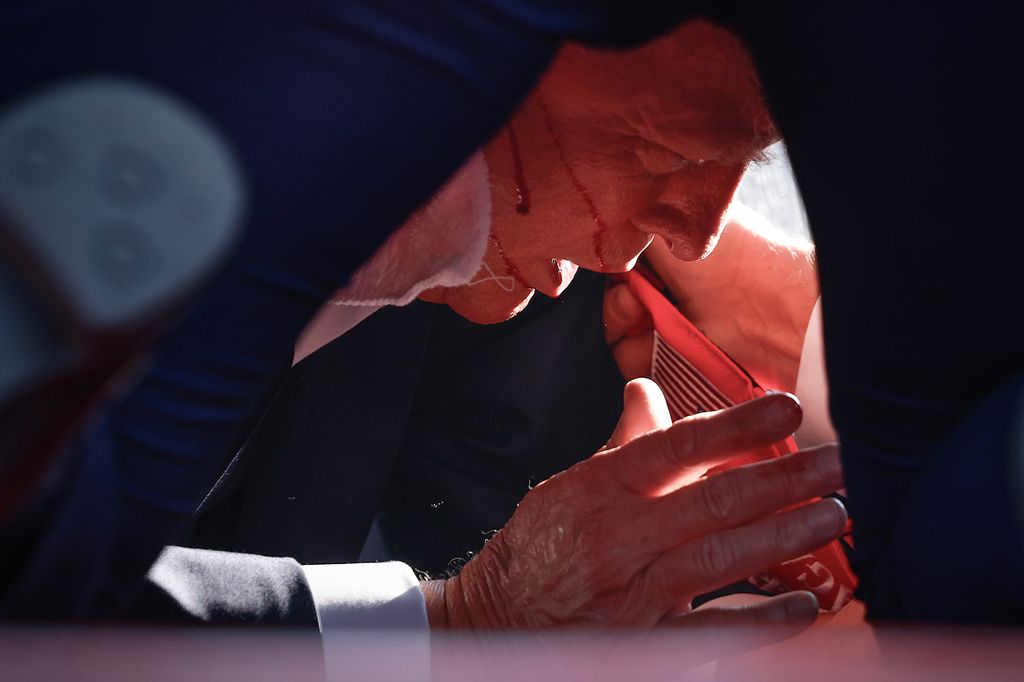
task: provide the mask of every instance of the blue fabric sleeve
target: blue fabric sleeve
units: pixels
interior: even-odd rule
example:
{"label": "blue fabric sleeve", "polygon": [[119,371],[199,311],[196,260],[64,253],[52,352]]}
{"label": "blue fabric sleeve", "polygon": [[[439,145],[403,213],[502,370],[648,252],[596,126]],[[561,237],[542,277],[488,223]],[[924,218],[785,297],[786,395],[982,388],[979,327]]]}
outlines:
{"label": "blue fabric sleeve", "polygon": [[889,549],[878,562],[871,577],[873,617],[882,620],[904,620],[970,623],[1020,624],[1024,610],[1024,411],[1024,373],[1019,374],[979,403],[935,449],[928,468],[911,486],[894,521]]}
{"label": "blue fabric sleeve", "polygon": [[[750,5],[738,23],[757,61],[776,120],[784,134],[815,239],[821,285],[832,418],[839,433],[856,548],[853,559],[870,618],[924,620],[1005,620],[1006,610],[993,607],[995,594],[1017,607],[1016,622],[1024,621],[1020,592],[1021,564],[1005,563],[1023,544],[1007,512],[1024,494],[1004,477],[1010,451],[971,414],[1024,369],[1024,316],[1020,315],[1024,276],[1020,262],[1024,244],[1018,203],[1021,149],[1015,90],[1007,87],[1021,68],[1018,10],[1004,3],[985,1],[932,6],[926,14],[917,7],[870,2],[844,7],[812,2]],[[983,408],[1003,430],[1020,417],[999,422],[997,405]],[[971,612],[959,595],[979,594]],[[972,566],[993,568],[981,582]],[[934,533],[935,523],[951,523],[948,534]]]}
{"label": "blue fabric sleeve", "polygon": [[231,143],[247,176],[250,202],[242,241],[225,268],[203,291],[157,347],[151,366],[132,393],[104,415],[80,443],[62,495],[28,575],[37,594],[20,588],[16,600],[48,615],[88,613],[102,594],[116,601],[126,594],[214,481],[216,472],[260,412],[289,356],[296,335],[329,293],[345,283],[352,270],[476,148],[492,134],[547,65],[564,35],[610,43],[636,40],[668,27],[658,3],[441,0],[437,2],[293,0],[143,2],[55,0],[43,3],[13,0],[0,9],[0,58],[7,66],[0,77],[0,98],[7,102],[40,85],[85,74],[112,73],[149,83],[180,97],[208,118]]}

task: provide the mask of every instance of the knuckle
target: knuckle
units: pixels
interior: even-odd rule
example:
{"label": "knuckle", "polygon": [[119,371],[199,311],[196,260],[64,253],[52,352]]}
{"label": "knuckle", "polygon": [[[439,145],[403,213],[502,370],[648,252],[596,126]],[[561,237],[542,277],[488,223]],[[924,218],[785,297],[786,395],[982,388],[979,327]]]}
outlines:
{"label": "knuckle", "polygon": [[578,489],[586,489],[595,485],[602,477],[600,467],[596,467],[591,460],[584,460],[571,467],[552,476],[533,488],[537,489],[544,485],[566,490],[568,494]]}
{"label": "knuckle", "polygon": [[698,485],[699,505],[701,514],[714,526],[729,526],[735,517],[741,500],[740,486],[736,477],[728,474],[720,474],[709,479]]}
{"label": "knuckle", "polygon": [[713,581],[726,574],[735,561],[735,548],[728,536],[720,534],[706,537],[700,544],[696,554],[697,568],[704,580]]}
{"label": "knuckle", "polygon": [[689,454],[698,454],[706,449],[708,442],[708,416],[704,414],[699,414],[692,417],[686,422],[687,428],[683,429],[680,435],[683,437],[681,450]]}
{"label": "knuckle", "polygon": [[737,415],[742,415],[741,406],[735,406],[730,408],[694,415],[683,420],[677,434],[677,448],[685,454],[699,456],[706,451],[719,448],[722,444],[732,442],[741,432],[741,425],[737,425]]}
{"label": "knuckle", "polygon": [[809,471],[808,459],[801,454],[793,454],[756,465],[756,472],[751,471],[750,475],[757,477],[775,507],[782,507],[801,502],[814,495],[813,489],[816,481],[813,471]]}
{"label": "knuckle", "polygon": [[811,451],[804,451],[781,459],[790,461],[789,466],[784,469],[785,485],[785,491],[790,502],[799,502],[807,499],[833,490],[841,484],[841,474],[836,466],[834,470],[828,462],[822,463],[822,453]]}
{"label": "knuckle", "polygon": [[658,461],[663,462],[666,468],[673,468],[678,466],[685,458],[688,451],[687,436],[675,433],[682,430],[678,428],[649,435],[650,446],[653,450]]}
{"label": "knuckle", "polygon": [[[783,461],[783,465],[780,469],[776,481],[777,492],[785,503],[793,503],[801,501],[809,496],[806,491],[808,478],[803,466],[803,462],[793,458],[782,458],[778,461]],[[788,462],[783,460],[793,460]]]}
{"label": "knuckle", "polygon": [[676,590],[670,579],[667,571],[654,569],[650,565],[635,576],[627,589],[627,593],[632,601],[652,609],[657,609],[669,599],[676,594]]}
{"label": "knuckle", "polygon": [[703,414],[689,417],[677,423],[667,433],[668,437],[664,440],[667,453],[677,465],[700,456],[708,447],[707,418]]}
{"label": "knuckle", "polygon": [[801,542],[801,534],[797,531],[792,523],[776,522],[770,530],[771,546],[781,552],[790,552],[797,548]]}

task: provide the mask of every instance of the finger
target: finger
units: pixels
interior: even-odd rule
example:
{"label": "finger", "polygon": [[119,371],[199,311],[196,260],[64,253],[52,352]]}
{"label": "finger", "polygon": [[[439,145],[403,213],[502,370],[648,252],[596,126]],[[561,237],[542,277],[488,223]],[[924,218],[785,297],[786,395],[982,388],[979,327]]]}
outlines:
{"label": "finger", "polygon": [[651,380],[641,378],[628,382],[624,388],[623,397],[624,401],[623,412],[606,448],[614,448],[629,442],[642,435],[658,429],[664,429],[672,424],[664,397],[659,387]]}
{"label": "finger", "polygon": [[646,596],[656,608],[661,604],[673,609],[681,597],[688,598],[765,571],[782,562],[811,552],[839,536],[843,531],[847,518],[844,507],[836,499],[828,498],[812,504],[764,518],[747,525],[710,534],[665,553],[648,567],[644,577]]}
{"label": "finger", "polygon": [[702,637],[701,654],[709,660],[735,655],[789,639],[804,631],[815,622],[819,612],[818,601],[811,592],[799,591],[763,599],[755,604],[737,607],[711,607],[699,609],[686,614],[669,616],[662,620],[659,626],[691,630]]}
{"label": "finger", "polygon": [[659,625],[678,628],[698,628],[702,630],[717,628],[728,629],[742,627],[781,625],[797,626],[801,630],[813,624],[819,614],[819,603],[814,594],[808,591],[795,591],[771,597],[761,597],[754,603],[738,606],[711,606],[702,608],[683,614],[673,614],[665,617]]}
{"label": "finger", "polygon": [[614,345],[612,349],[612,354],[623,377],[627,380],[643,377],[649,377],[651,373],[652,353],[654,342],[653,330],[637,336],[627,336]]}
{"label": "finger", "polygon": [[598,466],[624,486],[640,494],[660,494],[673,488],[679,478],[692,476],[695,469],[701,473],[708,468],[744,453],[766,447],[790,435],[800,423],[801,411],[796,397],[781,393],[758,398],[724,410],[696,415],[678,421],[670,427],[638,438],[616,449],[602,454]]}
{"label": "finger", "polygon": [[603,316],[606,342],[614,343],[639,327],[650,325],[650,316],[643,304],[636,297],[625,283],[619,283],[607,289],[604,296],[603,309]]}
{"label": "finger", "polygon": [[842,486],[842,471],[838,447],[831,444],[771,460],[743,466],[707,478],[656,500],[652,506],[648,523],[644,527],[639,542],[663,552],[689,539],[701,537],[713,532],[744,525],[780,510],[813,498],[833,493]]}

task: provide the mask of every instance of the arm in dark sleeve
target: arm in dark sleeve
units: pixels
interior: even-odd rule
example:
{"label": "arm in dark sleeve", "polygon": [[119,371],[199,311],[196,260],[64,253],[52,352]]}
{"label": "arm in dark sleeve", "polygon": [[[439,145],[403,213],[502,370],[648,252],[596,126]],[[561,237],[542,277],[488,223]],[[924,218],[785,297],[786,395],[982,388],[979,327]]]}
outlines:
{"label": "arm in dark sleeve", "polygon": [[[981,1],[928,9],[861,4],[855,9],[809,3],[751,9],[740,23],[758,61],[772,107],[786,139],[815,238],[821,281],[832,417],[840,436],[856,549],[853,560],[870,619],[1003,620],[1009,611],[1022,622],[1020,523],[1007,517],[1023,493],[1004,475],[1013,452],[991,432],[977,426],[952,434],[958,424],[981,424],[970,415],[1024,369],[1024,319],[1019,312],[1024,283],[1024,237],[1019,218],[1020,145],[1013,83],[1021,66],[1019,24],[1012,7]],[[1019,416],[998,423],[1002,434]],[[991,405],[983,409],[992,417],[1004,409]]]}
{"label": "arm in dark sleeve", "polygon": [[266,624],[318,629],[316,609],[302,569],[294,559],[270,557],[169,546],[161,553],[126,610],[120,616],[144,622],[163,623],[200,623],[213,625]]}
{"label": "arm in dark sleeve", "polygon": [[1024,372],[983,399],[934,450],[929,467],[915,482],[894,525],[889,549],[878,562],[871,587],[876,619],[907,619],[944,622],[1020,624],[1024,614]]}
{"label": "arm in dark sleeve", "polygon": [[[352,270],[477,147],[488,139],[544,69],[565,35],[603,42],[638,39],[668,27],[661,3],[447,1],[426,3],[385,0],[362,2],[294,1],[137,3],[128,1],[58,0],[44,4],[15,0],[0,10],[0,60],[14,67],[0,74],[0,105],[41,85],[97,73],[136,79],[180,97],[209,120],[234,149],[247,180],[250,202],[242,240],[225,269],[210,283],[156,349],[153,364],[132,392],[98,421],[78,448],[65,485],[52,494],[47,532],[35,539],[23,561],[29,580],[9,588],[18,602],[33,601],[29,586],[70,614],[87,612],[96,601],[127,594],[210,485],[219,465],[258,415],[300,329],[331,292],[345,283]],[[53,572],[66,576],[59,584],[45,578]]]}

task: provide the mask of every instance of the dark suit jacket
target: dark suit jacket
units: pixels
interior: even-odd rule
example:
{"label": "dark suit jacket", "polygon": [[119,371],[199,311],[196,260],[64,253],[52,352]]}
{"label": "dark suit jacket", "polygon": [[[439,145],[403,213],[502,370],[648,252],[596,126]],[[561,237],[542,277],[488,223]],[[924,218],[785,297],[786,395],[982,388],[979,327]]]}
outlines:
{"label": "dark suit jacket", "polygon": [[603,276],[583,271],[558,301],[538,296],[523,313],[504,325],[482,326],[466,322],[445,307],[417,302],[405,309],[387,309],[295,366],[273,404],[205,505],[191,541],[200,546],[294,557],[305,563],[351,561],[357,558],[375,516],[396,557],[428,572],[443,572],[451,562],[479,549],[489,531],[502,527],[530,486],[590,455],[606,442],[620,414],[623,380],[603,340],[602,313]]}
{"label": "dark suit jacket", "polygon": [[[572,286],[556,301],[538,295],[522,314],[501,325],[481,326],[466,321],[445,307],[422,303],[381,312],[297,365],[284,382],[278,397],[203,507],[190,542],[202,547],[292,556],[304,563],[356,561],[375,516],[389,557],[433,575],[451,573],[482,546],[491,532],[504,526],[529,487],[591,455],[606,443],[621,413],[623,380],[604,339],[602,311],[605,276],[580,270]],[[743,581],[699,597],[697,603],[726,593],[758,591]]]}
{"label": "dark suit jacket", "polygon": [[[1022,238],[1015,201],[1020,159],[1013,83],[1020,61],[1018,20],[1011,3],[973,2],[917,7],[864,3],[838,10],[829,3],[802,3],[786,9],[766,4],[723,3],[721,15],[747,39],[789,147],[817,243],[823,292],[833,415],[840,434],[851,510],[857,521],[857,569],[873,616],[896,618],[937,617],[914,606],[939,590],[968,596],[956,617],[997,613],[1019,620],[1024,597],[1016,579],[973,581],[961,592],[948,581],[930,582],[913,568],[918,557],[937,567],[972,562],[975,553],[950,549],[975,543],[983,526],[997,539],[984,546],[989,565],[1004,562],[1013,578],[1024,573],[1024,525],[1015,506],[1019,478],[993,473],[998,494],[979,484],[965,497],[954,485],[960,478],[931,472],[1003,471],[1021,458],[1018,440],[1002,439],[994,449],[950,448],[948,469],[934,467],[953,428],[1010,380],[1009,401],[1019,394],[1024,351],[1020,304]],[[282,203],[281,220],[266,220],[275,231],[283,224],[389,225],[429,193],[430,186],[490,132],[555,46],[558,25],[594,36],[596,28],[637,26],[559,8],[521,33],[457,31],[449,42],[473,41],[466,48],[482,84],[501,73],[512,87],[496,101],[490,88],[469,88],[457,101],[486,116],[451,116],[454,102],[441,94],[460,81],[421,68],[385,69],[391,59],[358,61],[404,78],[413,94],[436,86],[431,96],[414,99],[419,115],[394,124],[396,111],[364,106],[349,119],[338,113],[365,102],[337,84],[338,75],[363,77],[363,69],[330,69],[339,62],[291,61],[331,86],[317,89],[342,108],[319,120],[334,140],[338,120],[365,121],[393,144],[365,146],[366,128],[349,126],[366,158],[344,158],[344,167],[357,169],[339,181],[309,183],[324,201]],[[168,63],[164,43],[199,26],[184,12],[178,30],[162,21],[133,46],[145,47],[149,62],[123,42],[125,24],[88,10],[73,15],[79,22],[60,22],[57,42],[22,26],[52,27],[18,2],[2,46],[23,68],[4,71],[6,97],[67,73],[67,69],[114,68],[110,60],[63,59],[51,48],[60,43],[72,56],[97,50],[132,56],[132,72],[206,66],[206,60]],[[95,494],[98,541],[133,555],[125,573],[135,579],[134,567],[151,555],[132,552],[140,538],[167,539],[167,522],[139,529],[120,544],[104,495]],[[931,525],[930,533],[897,533],[905,509],[916,510],[921,498],[945,499],[954,525]],[[381,202],[379,191],[357,191],[365,179],[393,176],[399,168],[404,202]],[[268,124],[272,140],[286,127],[228,99],[242,132]],[[252,149],[268,166],[310,169],[308,161],[282,166],[280,151],[317,151],[315,144]],[[91,535],[55,534],[81,559],[106,556],[93,548]],[[305,256],[339,257],[336,250],[318,248],[297,256],[296,272],[316,272]],[[292,322],[276,331],[286,338],[304,317],[296,307],[281,306]],[[445,122],[452,136],[425,135],[416,122]],[[426,149],[432,173],[421,173],[423,163],[407,163],[411,151]],[[277,195],[276,172],[267,172],[267,193],[254,189],[261,202]],[[347,254],[355,264],[380,240],[378,235]],[[453,23],[436,11],[429,24],[444,36]],[[201,325],[192,342],[202,358],[210,331]],[[237,348],[234,332],[219,338],[228,358]],[[306,22],[258,24],[305,31]],[[46,563],[65,578],[72,561]],[[1003,558],[991,550],[1000,544],[1013,550]],[[192,41],[221,51],[222,41]],[[220,98],[223,88],[193,89]],[[36,585],[56,586],[40,571]],[[261,3],[260,8],[275,12],[281,3]],[[89,569],[101,574],[106,566],[94,560]],[[313,220],[322,207],[327,220]],[[1013,415],[998,423],[1017,424]],[[423,139],[441,144],[408,144]]]}
{"label": "dark suit jacket", "polygon": [[203,623],[214,625],[270,624],[278,626],[297,626],[315,629],[317,625],[316,611],[301,567],[294,559],[221,552],[181,547],[167,547],[147,576],[147,580],[129,606],[126,614],[142,621]]}

